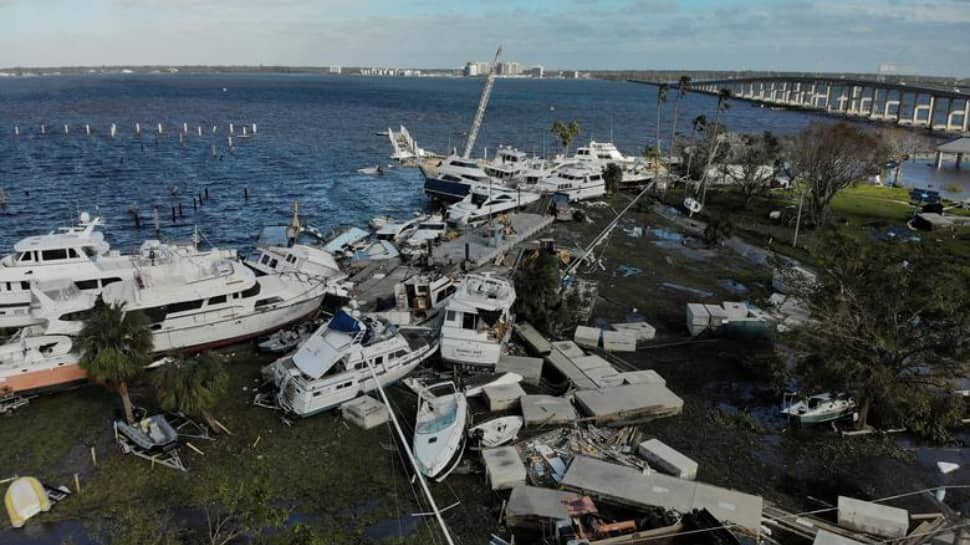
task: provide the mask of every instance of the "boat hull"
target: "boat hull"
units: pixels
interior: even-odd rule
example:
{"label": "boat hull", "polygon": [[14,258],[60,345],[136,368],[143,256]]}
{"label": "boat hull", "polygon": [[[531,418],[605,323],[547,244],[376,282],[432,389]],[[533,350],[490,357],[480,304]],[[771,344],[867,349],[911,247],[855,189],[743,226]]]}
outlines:
{"label": "boat hull", "polygon": [[88,377],[77,361],[67,361],[38,368],[29,365],[20,369],[12,369],[9,375],[0,377],[0,393],[25,393],[46,390],[86,381]]}
{"label": "boat hull", "polygon": [[426,176],[425,180],[424,191],[429,198],[435,199],[444,202],[458,202],[468,195],[470,189],[470,185],[465,183],[440,179],[430,176]]}
{"label": "boat hull", "polygon": [[494,367],[501,357],[502,343],[476,341],[461,339],[449,339],[446,333],[441,340],[441,356],[444,361],[451,364],[484,367]]}

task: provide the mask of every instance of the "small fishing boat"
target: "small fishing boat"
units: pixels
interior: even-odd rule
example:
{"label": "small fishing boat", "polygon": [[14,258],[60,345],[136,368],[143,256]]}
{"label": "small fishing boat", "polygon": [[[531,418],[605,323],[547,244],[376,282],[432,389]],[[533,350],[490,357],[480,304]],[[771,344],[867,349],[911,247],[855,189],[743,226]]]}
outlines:
{"label": "small fishing boat", "polygon": [[466,444],[467,402],[464,395],[458,391],[454,383],[449,381],[422,387],[419,391],[419,407],[417,412],[413,443],[413,451],[420,473],[439,482],[445,479],[460,461]]}
{"label": "small fishing boat", "polygon": [[830,422],[855,415],[856,405],[853,399],[844,396],[822,393],[786,405],[782,410],[782,414],[795,419],[802,424],[814,424]]}
{"label": "small fishing boat", "polygon": [[357,170],[357,172],[361,174],[372,175],[377,175],[379,176],[384,174],[384,170],[382,166],[378,165],[376,166],[368,167],[364,167]]}
{"label": "small fishing boat", "polygon": [[257,344],[258,351],[272,353],[285,353],[294,349],[313,332],[313,326],[309,324],[301,324],[295,327],[281,330],[276,332]]}
{"label": "small fishing boat", "polygon": [[166,452],[177,447],[178,433],[168,422],[162,414],[147,416],[134,424],[129,424],[121,419],[115,422],[116,434],[123,438],[145,453],[160,452]]}
{"label": "small fishing boat", "polygon": [[480,446],[486,448],[494,448],[508,443],[515,440],[523,425],[523,418],[519,416],[507,416],[494,419],[475,426],[469,429],[468,434],[469,438],[474,440],[477,439]]}

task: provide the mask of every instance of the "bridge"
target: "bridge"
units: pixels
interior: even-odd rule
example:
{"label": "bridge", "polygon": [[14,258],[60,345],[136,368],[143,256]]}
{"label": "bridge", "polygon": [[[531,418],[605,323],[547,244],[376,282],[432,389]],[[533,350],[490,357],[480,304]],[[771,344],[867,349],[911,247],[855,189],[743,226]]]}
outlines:
{"label": "bridge", "polygon": [[[690,91],[716,95],[723,89],[730,90],[732,97],[771,106],[822,112],[845,117],[889,123],[899,126],[919,128],[942,132],[965,133],[970,129],[970,94],[955,88],[948,89],[908,85],[904,82],[883,82],[860,79],[779,76],[696,81],[690,83]],[[670,87],[679,88],[679,83],[673,82]]]}

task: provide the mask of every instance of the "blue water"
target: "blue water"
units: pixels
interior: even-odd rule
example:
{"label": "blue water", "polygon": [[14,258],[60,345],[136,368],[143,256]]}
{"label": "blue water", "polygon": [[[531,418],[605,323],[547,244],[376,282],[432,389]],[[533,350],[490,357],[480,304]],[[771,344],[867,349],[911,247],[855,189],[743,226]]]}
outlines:
{"label": "blue water", "polygon": [[[425,206],[421,174],[415,169],[390,169],[383,178],[359,174],[357,168],[388,163],[389,142],[375,133],[404,123],[422,147],[439,152],[461,146],[480,94],[481,79],[378,78],[264,74],[255,75],[101,75],[3,79],[0,83],[0,183],[9,197],[6,215],[0,213],[0,252],[6,253],[18,238],[72,222],[78,210],[98,211],[108,221],[107,235],[116,248],[131,248],[151,237],[151,207],[159,205],[163,238],[188,239],[195,224],[214,245],[243,247],[252,243],[262,225],[288,223],[293,201],[298,200],[305,220],[323,231],[344,224],[360,224],[377,215],[406,215]],[[556,149],[548,129],[554,120],[578,120],[584,129],[578,141],[613,139],[625,153],[636,153],[653,142],[656,124],[656,92],[653,87],[622,82],[518,79],[497,81],[475,154],[505,143],[538,153]],[[731,130],[792,133],[817,117],[795,112],[773,112],[737,102],[724,116]],[[681,108],[679,132],[687,132],[695,115],[713,116],[714,99],[690,94]],[[226,137],[230,121],[238,131],[256,122],[258,135],[249,141],[236,140],[231,152]],[[192,197],[208,187],[210,200],[195,213]],[[668,139],[673,96],[664,111],[664,140]],[[128,209],[140,209],[144,228],[138,232]],[[171,208],[181,202],[184,216],[172,224]],[[118,124],[117,138],[108,138],[111,123]],[[189,123],[189,133],[178,143],[183,123]],[[163,123],[164,133],[155,140],[156,124]],[[134,135],[135,122],[142,124],[141,137]],[[90,123],[93,134],[86,137],[84,125]],[[40,135],[40,124],[47,123],[47,135]],[[72,134],[64,135],[63,124],[70,124]],[[14,136],[14,125],[20,125],[21,136]],[[201,125],[205,132],[198,138],[195,128]]]}

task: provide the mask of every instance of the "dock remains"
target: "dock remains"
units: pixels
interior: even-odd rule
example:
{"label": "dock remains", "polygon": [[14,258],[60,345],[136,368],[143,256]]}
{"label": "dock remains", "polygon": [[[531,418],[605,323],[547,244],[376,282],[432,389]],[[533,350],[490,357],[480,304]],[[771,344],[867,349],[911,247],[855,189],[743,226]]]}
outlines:
{"label": "dock remains", "polygon": [[554,222],[554,216],[527,213],[507,214],[507,226],[498,223],[467,230],[454,240],[444,242],[434,249],[431,258],[432,264],[444,266],[456,266],[466,260],[470,266],[479,267],[495,259],[500,255],[506,253],[518,244],[527,240]]}

